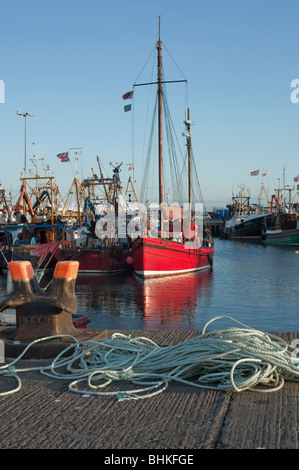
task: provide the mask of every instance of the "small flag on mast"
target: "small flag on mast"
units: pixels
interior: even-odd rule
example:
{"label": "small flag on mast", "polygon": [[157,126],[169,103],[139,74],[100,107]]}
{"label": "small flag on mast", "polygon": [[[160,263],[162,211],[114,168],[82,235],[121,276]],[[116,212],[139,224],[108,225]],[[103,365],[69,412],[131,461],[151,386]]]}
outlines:
{"label": "small flag on mast", "polygon": [[63,152],[65,153],[61,153],[56,156],[60,159],[61,162],[66,162],[70,161],[68,154],[68,152]]}
{"label": "small flag on mast", "polygon": [[249,174],[252,176],[258,175],[259,174],[259,170],[254,170],[256,171],[253,171]]}
{"label": "small flag on mast", "polygon": [[132,99],[133,95],[133,91],[129,91],[131,92],[128,92],[122,95],[123,100]]}
{"label": "small flag on mast", "polygon": [[131,110],[131,104],[124,106],[124,112],[127,112]]}
{"label": "small flag on mast", "polygon": [[294,178],[294,182],[299,182],[299,175],[295,177]]}

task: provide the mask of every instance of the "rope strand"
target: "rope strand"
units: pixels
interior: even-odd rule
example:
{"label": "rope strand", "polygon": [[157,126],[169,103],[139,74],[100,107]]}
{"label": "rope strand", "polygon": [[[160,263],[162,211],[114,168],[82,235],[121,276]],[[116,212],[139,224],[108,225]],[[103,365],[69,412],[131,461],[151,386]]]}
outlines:
{"label": "rope strand", "polygon": [[[133,338],[129,335],[117,333],[108,338],[91,341],[80,341],[71,336],[73,343],[61,352],[48,366],[23,369],[17,369],[16,364],[30,347],[35,343],[57,337],[48,337],[31,342],[19,357],[7,365],[0,367],[0,375],[13,377],[17,382],[17,386],[11,390],[0,394],[2,396],[17,392],[21,387],[19,373],[31,370],[38,370],[43,374],[53,378],[70,381],[69,390],[77,393],[110,396],[114,396],[119,400],[135,400],[152,397],[166,390],[169,384],[174,381],[200,388],[240,392],[246,390],[264,393],[277,391],[282,388],[286,380],[299,382],[299,369],[298,362],[294,360],[294,348],[278,336],[252,329],[232,318],[220,316],[207,322],[201,334],[176,345],[161,347],[147,337]],[[226,318],[238,324],[238,326],[220,330],[206,331],[213,321]],[[129,381],[130,387],[121,388]]]}

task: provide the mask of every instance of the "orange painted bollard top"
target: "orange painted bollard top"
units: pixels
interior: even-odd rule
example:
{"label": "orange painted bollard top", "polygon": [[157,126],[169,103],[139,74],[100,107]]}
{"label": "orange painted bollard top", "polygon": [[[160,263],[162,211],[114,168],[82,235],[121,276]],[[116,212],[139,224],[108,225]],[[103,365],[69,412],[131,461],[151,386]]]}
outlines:
{"label": "orange painted bollard top", "polygon": [[13,281],[18,280],[29,280],[34,277],[34,271],[30,262],[28,261],[12,261],[8,263],[8,265],[9,271],[11,275],[11,277]]}
{"label": "orange painted bollard top", "polygon": [[54,277],[57,278],[61,278],[70,279],[68,278],[76,279],[78,273],[79,263],[78,261],[61,261],[56,264],[54,273]]}

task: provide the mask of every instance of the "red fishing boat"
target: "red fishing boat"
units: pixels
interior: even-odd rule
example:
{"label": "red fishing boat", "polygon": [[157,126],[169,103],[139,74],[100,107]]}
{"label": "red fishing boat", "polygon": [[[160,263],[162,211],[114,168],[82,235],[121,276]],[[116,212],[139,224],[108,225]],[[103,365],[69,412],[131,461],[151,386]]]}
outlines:
{"label": "red fishing boat", "polygon": [[145,237],[136,241],[133,245],[133,264],[135,274],[142,277],[154,277],[184,274],[209,268],[212,266],[214,249],[212,245],[208,246],[194,247],[190,246],[186,247],[184,243],[161,238],[155,238]]}
{"label": "red fishing boat", "polygon": [[[153,277],[183,274],[210,268],[212,265],[214,250],[212,236],[206,221],[202,216],[202,237],[198,237],[193,229],[193,236],[187,236],[188,242],[186,242],[186,237],[184,232],[174,240],[171,236],[163,236],[163,232],[160,231],[161,226],[163,230],[162,216],[160,211],[159,235],[154,237],[146,236],[135,240],[132,247],[132,254],[133,258],[132,263],[135,274],[142,277]],[[162,109],[166,112],[169,106],[165,103],[164,82],[162,78],[162,45],[159,31],[159,39],[157,43],[158,70],[157,89],[158,128],[159,170],[159,208],[163,211],[164,200],[163,199],[163,169],[162,146]],[[202,201],[195,200],[192,186],[194,178],[192,180],[192,173],[196,174],[191,143],[190,120],[190,111],[188,108],[187,115],[187,119],[184,121],[186,129],[187,164],[183,165],[188,169],[188,184],[186,180],[188,188],[188,194],[187,199],[190,209],[190,224],[191,222],[191,211],[192,205],[198,202],[203,203]],[[181,186],[183,181],[180,177],[178,184]],[[169,124],[167,120],[167,133]]]}
{"label": "red fishing boat", "polygon": [[79,262],[79,274],[111,274],[128,271],[128,266],[126,259],[128,255],[128,251],[123,249],[121,245],[114,245],[106,249],[84,248],[77,252],[73,259]]}
{"label": "red fishing boat", "polygon": [[108,204],[117,212],[117,201],[122,192],[122,187],[119,175],[121,164],[113,165],[113,177],[104,178],[101,165],[98,156],[97,159],[100,172],[100,177],[94,174],[92,177],[84,180],[83,185],[88,193],[84,201],[85,224],[81,227],[65,229],[67,245],[64,249],[59,251],[56,257],[60,260],[71,259],[79,262],[78,274],[114,274],[127,271],[129,267],[126,259],[129,253],[127,243],[120,242],[117,236],[116,230],[110,231],[105,238],[98,238],[96,229],[98,221],[105,215]]}

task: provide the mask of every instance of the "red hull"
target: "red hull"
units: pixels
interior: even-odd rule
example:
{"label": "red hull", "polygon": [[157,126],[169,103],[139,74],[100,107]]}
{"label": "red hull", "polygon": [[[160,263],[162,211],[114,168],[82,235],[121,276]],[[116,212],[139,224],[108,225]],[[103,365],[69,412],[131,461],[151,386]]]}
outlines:
{"label": "red hull", "polygon": [[213,247],[199,247],[195,248],[186,246],[182,243],[169,240],[145,237],[145,238],[136,240],[132,247],[133,259],[133,266],[135,274],[142,277],[156,277],[183,274],[210,268],[212,264],[214,249]]}
{"label": "red hull", "polygon": [[123,272],[129,268],[126,262],[126,251],[119,254],[114,254],[109,251],[102,250],[96,249],[84,249],[84,251],[78,253],[73,259],[79,262],[79,273],[90,274],[110,273]]}
{"label": "red hull", "polygon": [[90,321],[88,317],[89,316],[83,315],[78,315],[74,314],[73,316],[72,314],[72,321],[75,328],[87,328],[87,325]]}

